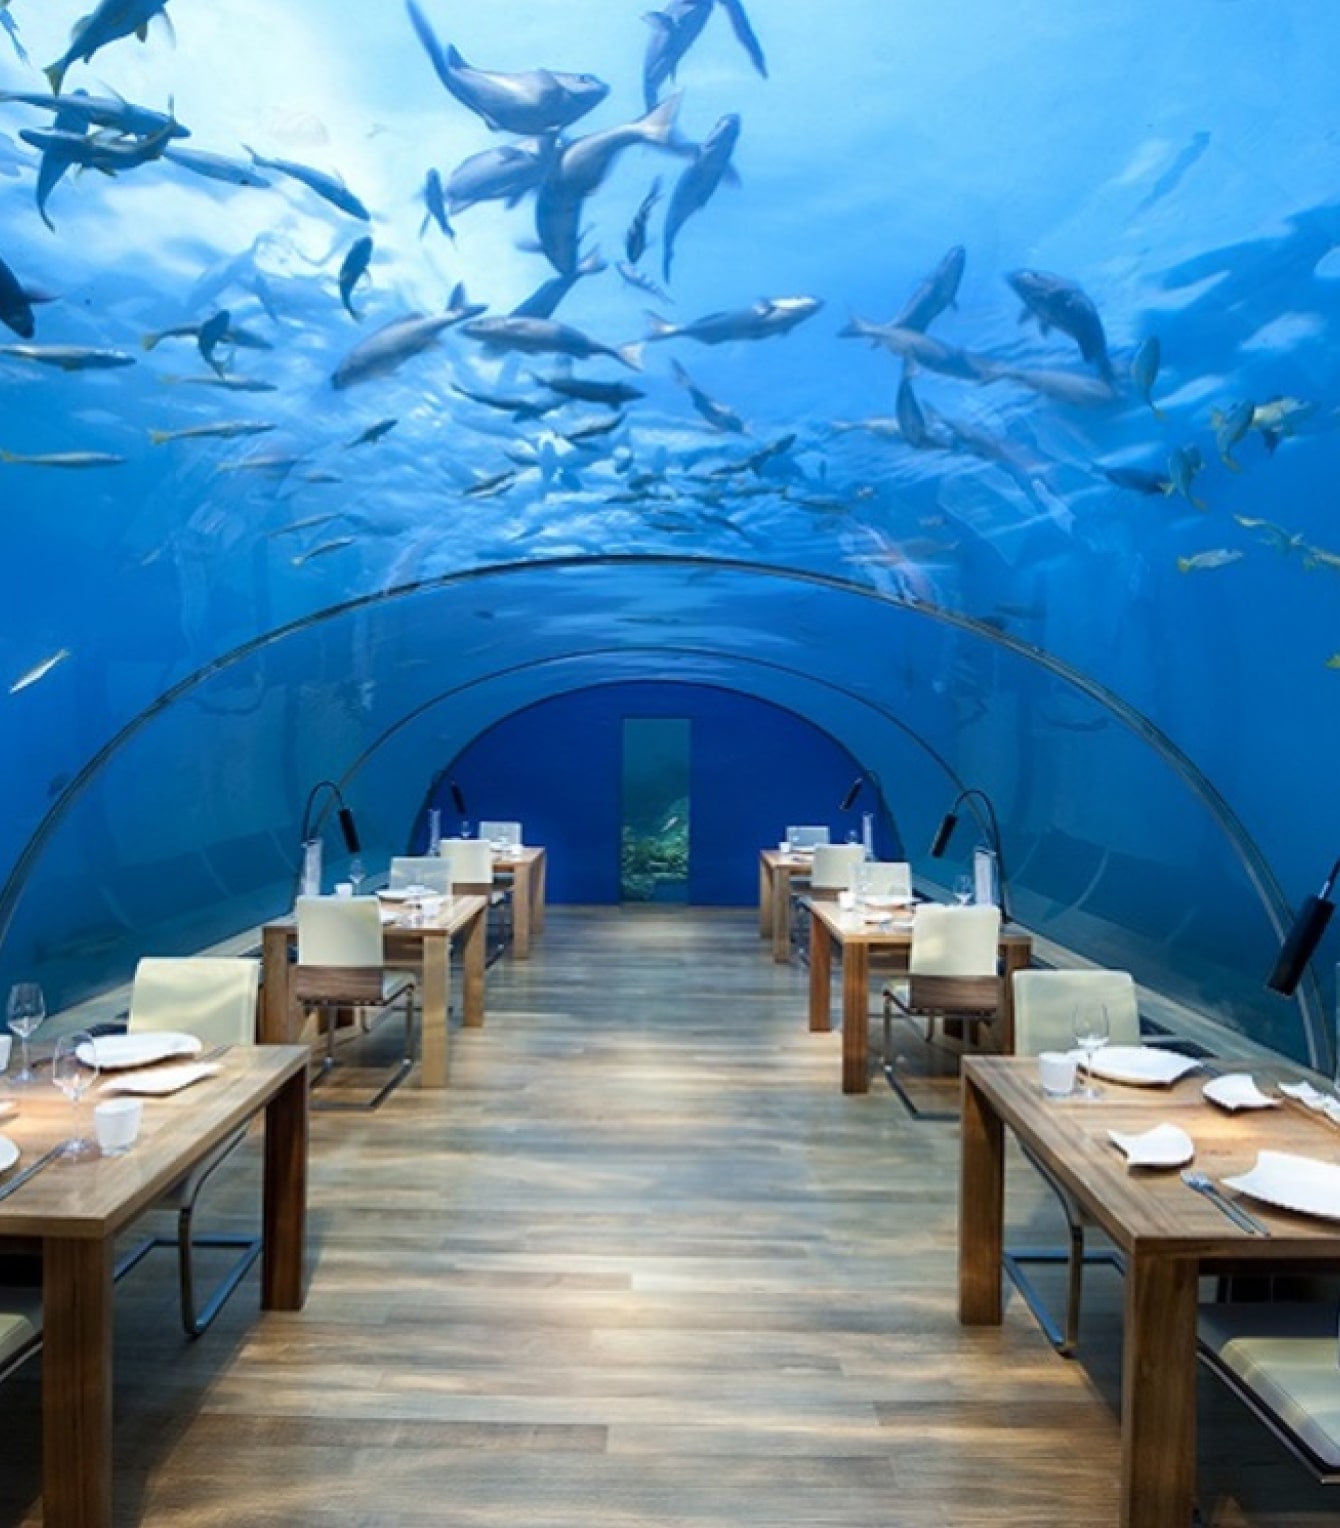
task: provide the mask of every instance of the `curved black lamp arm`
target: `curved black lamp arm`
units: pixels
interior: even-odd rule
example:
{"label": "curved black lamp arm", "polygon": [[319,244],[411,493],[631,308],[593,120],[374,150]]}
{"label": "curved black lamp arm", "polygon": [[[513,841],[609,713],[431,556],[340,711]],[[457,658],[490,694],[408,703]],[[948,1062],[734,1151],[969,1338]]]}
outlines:
{"label": "curved black lamp arm", "polygon": [[346,848],[351,855],[361,852],[361,843],[351,809],[346,804],[339,786],[331,780],[320,780],[309,791],[303,813],[300,840],[305,845],[312,837],[312,813],[319,793],[323,790],[333,791],[337,804],[337,816]]}
{"label": "curved black lamp arm", "polygon": [[849,811],[858,799],[862,787],[868,783],[874,788],[876,803],[891,829],[895,848],[898,853],[906,855],[906,843],[900,831],[878,773],[872,769],[862,769],[848,788],[839,804],[838,811],[843,812]]}
{"label": "curved black lamp arm", "polygon": [[942,856],[959,821],[957,810],[965,801],[973,806],[974,814],[990,839],[989,846],[996,856],[1002,921],[1010,921],[1007,897],[1007,876],[998,819],[992,801],[985,792],[977,788],[970,787],[961,790],[938,827],[929,850],[930,857],[937,858]]}

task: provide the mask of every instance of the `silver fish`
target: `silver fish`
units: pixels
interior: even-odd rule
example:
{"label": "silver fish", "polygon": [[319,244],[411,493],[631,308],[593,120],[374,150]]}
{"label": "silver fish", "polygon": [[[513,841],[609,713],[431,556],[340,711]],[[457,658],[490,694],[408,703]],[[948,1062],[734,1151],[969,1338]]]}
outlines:
{"label": "silver fish", "polygon": [[953,246],[941,259],[934,272],[921,283],[892,322],[894,327],[924,332],[935,318],[947,308],[955,305],[966,262],[966,252],[962,246]]}
{"label": "silver fish", "polygon": [[744,48],[755,68],[762,77],[767,78],[768,73],[763,51],[743,6],[742,0],[720,0],[721,7],[726,12],[737,39]]}
{"label": "silver fish", "polygon": [[181,440],[200,439],[230,439],[246,437],[270,432],[277,427],[272,423],[257,421],[222,421],[170,430],[149,430],[151,444],[159,445]]}
{"label": "silver fish", "polygon": [[430,168],[426,174],[422,192],[425,209],[425,215],[420,227],[421,238],[431,223],[435,223],[443,234],[454,241],[456,236],[449,222],[446,201],[447,194],[440,172],[435,168]]}
{"label": "silver fish", "polygon": [[515,350],[531,354],[555,353],[581,359],[607,355],[634,370],[641,370],[641,345],[633,344],[616,347],[608,346],[576,329],[553,320],[510,316],[472,319],[461,326],[461,332],[493,351]]}
{"label": "silver fish", "polygon": [[55,653],[39,662],[13,682],[9,688],[8,693],[14,695],[39,682],[61,663],[71,656],[71,649],[62,647]]}
{"label": "silver fish", "polygon": [[513,73],[496,73],[470,67],[453,45],[443,48],[414,0],[408,0],[407,9],[412,25],[439,78],[447,91],[495,130],[524,135],[556,131],[571,125],[601,102],[608,94],[609,86],[591,74],[562,74],[545,69]]}
{"label": "silver fish", "polygon": [[254,166],[243,161],[204,151],[170,146],[164,150],[162,157],[169,162],[203,177],[226,183],[255,188],[268,188],[273,182],[258,172]]}
{"label": "silver fish", "polygon": [[10,345],[0,345],[0,355],[56,367],[69,372],[77,371],[114,369],[135,364],[137,358],[124,352],[114,350],[62,345]]}
{"label": "silver fish", "polygon": [[166,23],[166,0],[100,0],[94,11],[75,26],[70,43],[65,53],[44,70],[54,94],[60,95],[65,74],[71,64],[76,61],[89,62],[97,51],[111,43],[134,34],[142,42],[146,39],[149,22],[157,15],[162,15]]}
{"label": "silver fish", "polygon": [[1161,362],[1161,346],[1157,336],[1150,336],[1141,342],[1131,360],[1130,369],[1131,380],[1138,394],[1151,410],[1155,417],[1160,419],[1165,416],[1152,399],[1152,389],[1157,378]]}
{"label": "silver fish", "polygon": [[1178,572],[1185,574],[1190,572],[1217,569],[1230,565],[1243,557],[1244,553],[1238,549],[1216,548],[1177,559]]}
{"label": "silver fish", "polygon": [[704,207],[720,185],[739,137],[741,125],[739,115],[727,114],[718,121],[699,148],[695,157],[682,173],[673,191],[667,212],[663,240],[662,276],[668,283],[676,238],[687,218]]}
{"label": "silver fish", "polygon": [[440,314],[426,316],[413,314],[385,325],[360,342],[338,364],[330,379],[335,389],[343,389],[364,381],[391,373],[407,360],[423,351],[446,329],[483,312],[483,305],[469,303],[463,285],[458,284],[451,296],[447,310]]}
{"label": "silver fish", "polygon": [[693,339],[705,344],[718,344],[739,340],[759,340],[786,333],[819,311],[823,305],[822,299],[803,296],[763,299],[747,308],[713,313],[682,325],[672,324],[651,312],[646,315],[650,326],[648,340],[665,340],[679,337]]}
{"label": "silver fish", "polygon": [[1251,427],[1255,416],[1255,404],[1250,401],[1240,401],[1224,411],[1212,410],[1211,421],[1215,433],[1216,445],[1223,463],[1233,471],[1242,471],[1241,464],[1232,455],[1232,448],[1244,438]]}
{"label": "silver fish", "polygon": [[36,455],[22,455],[0,449],[0,460],[7,464],[44,468],[71,470],[81,470],[94,469],[124,464],[127,458],[115,454],[87,451],[52,453]]}
{"label": "silver fish", "polygon": [[72,131],[77,123],[109,129],[123,134],[144,137],[166,129],[170,138],[190,137],[190,130],[178,122],[174,116],[136,105],[117,96],[97,97],[80,90],[62,95],[0,91],[0,101],[22,104],[51,111],[61,117]]}
{"label": "silver fish", "polygon": [[745,422],[738,414],[727,406],[713,399],[696,385],[680,363],[672,358],[671,367],[673,376],[677,383],[687,391],[695,409],[705,421],[715,429],[729,433],[747,433]]}
{"label": "silver fish", "polygon": [[993,380],[1000,375],[1000,365],[986,357],[944,344],[919,330],[902,328],[892,324],[878,325],[853,316],[838,333],[840,337],[864,338],[928,370],[965,380],[984,382]]}
{"label": "silver fish", "polygon": [[290,560],[293,567],[298,567],[318,558],[332,554],[355,544],[356,537],[348,536],[337,538],[294,556]]}
{"label": "silver fish", "polygon": [[644,58],[643,71],[644,99],[648,111],[656,105],[661,87],[666,81],[675,77],[680,62],[704,28],[712,12],[713,0],[670,0],[662,10],[648,13],[643,17],[652,29]]}
{"label": "silver fish", "polygon": [[513,317],[551,318],[560,303],[581,278],[603,272],[607,267],[597,251],[584,258],[571,273],[557,275],[545,282],[511,311]]}
{"label": "silver fish", "polygon": [[338,285],[342,303],[351,316],[357,321],[361,321],[361,316],[352,305],[352,293],[359,280],[368,273],[374,246],[372,235],[365,235],[355,240],[346,254],[338,274]]}
{"label": "silver fish", "polygon": [[1204,464],[1200,449],[1194,443],[1174,448],[1168,459],[1168,470],[1173,489],[1188,501],[1193,507],[1203,510],[1208,507],[1204,501],[1193,496],[1192,485],[1195,477],[1201,471]]}
{"label": "silver fish", "polygon": [[399,422],[397,418],[392,417],[380,420],[369,426],[362,431],[354,438],[346,443],[345,449],[352,449],[362,445],[375,443],[385,437]]}
{"label": "silver fish", "polygon": [[460,162],[448,177],[445,188],[450,210],[454,215],[479,202],[501,199],[510,208],[539,186],[556,151],[556,139],[552,135],[529,137],[508,145],[479,152]]}
{"label": "silver fish", "polygon": [[625,234],[625,251],[629,264],[635,266],[645,252],[648,241],[648,230],[650,215],[661,198],[661,182],[659,178],[654,179],[649,190],[637,209]]}
{"label": "silver fish", "polygon": [[1079,286],[1064,277],[1033,269],[1020,269],[1008,274],[1006,280],[1024,303],[1024,319],[1031,314],[1037,321],[1044,336],[1053,326],[1071,337],[1077,344],[1084,360],[1094,365],[1105,382],[1112,382],[1113,376],[1103,326],[1095,305]]}
{"label": "silver fish", "polygon": [[365,205],[347,187],[339,177],[290,160],[262,157],[247,145],[243,145],[257,168],[272,170],[297,181],[340,210],[363,221],[371,221],[371,215]]}
{"label": "silver fish", "polygon": [[141,138],[126,138],[59,129],[20,129],[19,137],[58,163],[73,164],[114,174],[146,163],[162,156],[173,135],[173,123]]}

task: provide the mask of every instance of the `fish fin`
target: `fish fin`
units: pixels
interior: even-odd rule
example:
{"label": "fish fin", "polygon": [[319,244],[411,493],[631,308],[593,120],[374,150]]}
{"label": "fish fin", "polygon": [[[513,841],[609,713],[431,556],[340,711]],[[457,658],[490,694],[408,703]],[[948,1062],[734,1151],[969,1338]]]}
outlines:
{"label": "fish fin", "polygon": [[419,230],[419,237],[422,239],[428,228],[431,221],[433,221],[431,213],[426,213],[421,223]]}
{"label": "fish fin", "polygon": [[1267,428],[1260,431],[1268,454],[1273,455],[1279,445],[1282,438],[1282,431]]}
{"label": "fish fin", "polygon": [[577,268],[577,275],[586,276],[597,274],[607,269],[607,263],[601,257],[597,248],[580,261]]}
{"label": "fish fin", "polygon": [[644,341],[637,341],[617,347],[615,352],[618,358],[631,369],[639,372],[643,370]]}
{"label": "fish fin", "polygon": [[175,48],[177,42],[174,25],[165,7],[157,13],[163,25],[171,45]]}
{"label": "fish fin", "polygon": [[148,22],[141,22],[135,29],[134,34],[141,43],[147,42],[148,28]]}
{"label": "fish fin", "polygon": [[662,102],[643,117],[640,124],[644,130],[646,141],[664,144],[670,140],[678,111],[683,99],[683,92],[679,91]]}
{"label": "fish fin", "polygon": [[67,65],[62,60],[46,67],[43,71],[49,82],[53,95],[60,96]]}
{"label": "fish fin", "polygon": [[650,310],[645,310],[645,314],[649,327],[649,338],[665,338],[678,333],[677,326]]}

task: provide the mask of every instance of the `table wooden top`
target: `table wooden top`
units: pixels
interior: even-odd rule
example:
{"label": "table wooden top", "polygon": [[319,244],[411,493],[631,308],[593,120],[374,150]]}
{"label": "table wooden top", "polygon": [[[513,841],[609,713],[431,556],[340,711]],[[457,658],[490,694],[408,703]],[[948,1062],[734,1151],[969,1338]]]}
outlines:
{"label": "table wooden top", "polygon": [[[104,1238],[146,1210],[207,1151],[251,1118],[285,1081],[309,1065],[308,1045],[235,1046],[217,1059],[221,1072],[167,1097],[145,1097],[140,1137],[123,1156],[70,1163],[52,1162],[0,1203],[0,1237]],[[0,1182],[0,1187],[73,1132],[74,1108],[49,1082],[14,1093],[20,1113],[0,1122],[0,1130],[20,1147],[22,1157]],[[104,1096],[96,1083],[79,1108],[81,1133],[92,1134],[92,1105]]]}
{"label": "table wooden top", "polygon": [[533,864],[545,855],[544,846],[524,845],[495,849],[494,854],[494,869],[514,869]]}
{"label": "table wooden top", "polygon": [[[877,920],[868,918],[863,910],[843,911],[835,899],[806,898],[806,904],[816,919],[821,922],[835,939],[842,943],[898,947],[910,945],[912,934],[911,912],[884,914]],[[1001,946],[1031,946],[1031,934],[1015,925],[1003,925],[999,941]]]}
{"label": "table wooden top", "polygon": [[976,1088],[1013,1132],[1084,1205],[1118,1246],[1129,1252],[1156,1243],[1160,1254],[1205,1259],[1269,1261],[1340,1257],[1340,1222],[1277,1209],[1242,1195],[1241,1206],[1270,1227],[1270,1238],[1245,1233],[1209,1200],[1185,1186],[1177,1169],[1127,1168],[1125,1157],[1109,1138],[1109,1130],[1136,1134],[1165,1122],[1185,1129],[1195,1145],[1194,1167],[1217,1181],[1252,1170],[1260,1150],[1280,1151],[1340,1165],[1340,1131],[1295,1104],[1230,1113],[1202,1098],[1207,1072],[1198,1070],[1171,1087],[1129,1086],[1098,1079],[1104,1096],[1098,1101],[1044,1098],[1038,1083],[1036,1058],[973,1056],[963,1061],[964,1086]]}
{"label": "table wooden top", "polygon": [[[413,925],[396,919],[382,922],[384,933],[399,936],[409,934],[427,938],[454,934],[488,910],[488,900],[484,895],[454,893],[442,899],[442,907],[438,914]],[[291,939],[296,937],[296,918],[293,912],[268,922],[262,928],[286,931]],[[395,904],[387,903],[388,908]]]}

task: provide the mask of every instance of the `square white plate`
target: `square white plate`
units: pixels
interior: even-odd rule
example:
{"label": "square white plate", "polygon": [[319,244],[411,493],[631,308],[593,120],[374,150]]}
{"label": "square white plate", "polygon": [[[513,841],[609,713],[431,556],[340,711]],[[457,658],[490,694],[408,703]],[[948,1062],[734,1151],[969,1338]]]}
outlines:
{"label": "square white plate", "polygon": [[1096,1077],[1113,1082],[1144,1086],[1167,1086],[1197,1068],[1200,1064],[1196,1059],[1156,1047],[1134,1046],[1106,1046],[1095,1052],[1092,1061],[1092,1071]]}
{"label": "square white plate", "polygon": [[1143,1132],[1132,1134],[1109,1129],[1108,1136],[1126,1156],[1129,1167],[1180,1167],[1194,1158],[1194,1144],[1190,1136],[1178,1126],[1164,1123]]}
{"label": "square white plate", "polygon": [[1254,1167],[1247,1173],[1222,1179],[1225,1185],[1267,1204],[1304,1214],[1340,1220],[1340,1167],[1334,1164],[1281,1152],[1261,1150]]}
{"label": "square white plate", "polygon": [[129,1072],[106,1082],[97,1090],[102,1093],[121,1093],[151,1096],[165,1096],[181,1090],[205,1078],[216,1075],[223,1069],[219,1063],[191,1062],[167,1066],[162,1066],[148,1072]]}
{"label": "square white plate", "polygon": [[95,1037],[91,1044],[81,1044],[77,1050],[78,1059],[86,1065],[96,1064],[101,1070],[115,1070],[148,1065],[172,1058],[198,1055],[204,1047],[198,1036],[185,1033],[164,1031],[105,1035]]}
{"label": "square white plate", "polygon": [[1255,1109],[1279,1107],[1281,1101],[1262,1093],[1249,1073],[1231,1073],[1208,1081],[1202,1089],[1203,1097],[1231,1112],[1243,1109]]}
{"label": "square white plate", "polygon": [[0,1171],[5,1171],[19,1160],[20,1151],[16,1143],[6,1136],[0,1135]]}

